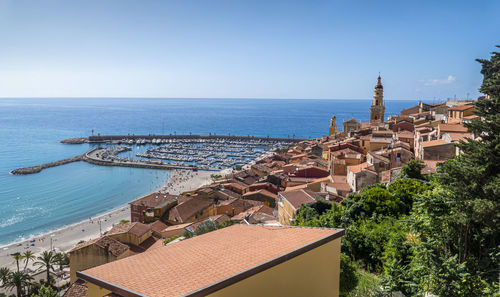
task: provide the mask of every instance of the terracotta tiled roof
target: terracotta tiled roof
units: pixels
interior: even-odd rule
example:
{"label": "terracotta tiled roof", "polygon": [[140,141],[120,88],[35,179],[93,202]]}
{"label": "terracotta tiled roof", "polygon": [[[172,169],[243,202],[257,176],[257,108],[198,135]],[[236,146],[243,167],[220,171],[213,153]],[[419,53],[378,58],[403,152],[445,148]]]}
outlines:
{"label": "terracotta tiled roof", "polygon": [[63,296],[64,297],[87,297],[88,295],[88,289],[87,284],[84,280],[77,279],[65,292]]}
{"label": "terracotta tiled roof", "polygon": [[244,210],[251,208],[251,207],[263,204],[263,202],[251,200],[246,200],[238,198],[234,198],[234,199],[219,201],[217,205],[215,206],[219,206],[230,205],[234,207],[240,208]]}
{"label": "terracotta tiled roof", "polygon": [[370,139],[370,142],[373,143],[390,143],[392,142],[392,138],[384,137],[373,137],[373,135]]}
{"label": "terracotta tiled roof", "polygon": [[413,138],[413,133],[405,130],[401,131],[396,133],[398,138]]}
{"label": "terracotta tiled roof", "polygon": [[103,249],[107,248],[110,253],[115,256],[119,256],[120,255],[128,250],[129,250],[129,246],[126,245],[118,241],[107,236],[103,236],[101,237],[87,241],[78,245],[69,251],[69,253],[82,249],[89,246],[94,245],[99,247]]}
{"label": "terracotta tiled roof", "polygon": [[259,205],[248,209],[247,210],[236,215],[232,217],[231,216],[231,220],[236,221],[241,221],[246,218],[255,213],[264,213],[269,215],[273,215],[274,209],[265,205]]}
{"label": "terracotta tiled roof", "polygon": [[171,221],[175,221],[180,223],[184,222],[195,215],[196,213],[204,210],[214,203],[211,199],[195,198],[191,198],[185,202],[176,206],[170,210],[168,219]]}
{"label": "terracotta tiled roof", "polygon": [[254,191],[245,193],[243,196],[244,197],[253,196],[251,195],[259,194],[273,198],[277,198],[279,197],[275,194],[265,189],[262,189]]}
{"label": "terracotta tiled roof", "polygon": [[241,196],[241,195],[228,189],[220,189],[215,192],[215,196],[220,199],[225,199],[223,200],[229,199],[240,198]]}
{"label": "terracotta tiled roof", "polygon": [[346,168],[354,173],[356,173],[361,172],[361,171],[371,165],[367,162],[365,162],[358,165],[351,165]]}
{"label": "terracotta tiled roof", "polygon": [[449,108],[448,110],[451,111],[464,111],[473,108],[475,108],[473,104],[470,103],[468,104],[457,105]]}
{"label": "terracotta tiled roof", "polygon": [[472,138],[472,134],[470,133],[445,133],[442,135],[448,134],[452,142],[456,142],[460,140],[465,140],[467,138]]}
{"label": "terracotta tiled roof", "polygon": [[149,207],[153,208],[170,201],[174,202],[177,198],[177,196],[168,194],[164,194],[157,192],[156,192],[144,196],[137,199],[129,203],[129,204],[134,205],[140,205]]}
{"label": "terracotta tiled roof", "polygon": [[[103,281],[102,286],[112,291],[120,288],[140,294],[153,297],[166,296],[188,296],[196,292],[200,295],[207,295],[215,290],[214,285],[226,279],[224,287],[238,281],[236,276],[241,275],[244,279],[272,266],[288,260],[291,253],[299,255],[328,242],[342,236],[344,231],[340,229],[260,226],[254,225],[235,225],[171,244],[143,253],[86,270],[82,273],[78,273],[79,277],[91,282]],[[204,288],[203,292],[197,291]]]}
{"label": "terracotta tiled roof", "polygon": [[174,230],[183,229],[193,224],[192,222],[188,223],[182,224],[170,226],[167,227],[163,230],[161,231],[170,231]]}
{"label": "terracotta tiled roof", "polygon": [[315,202],[320,198],[317,194],[309,190],[305,189],[300,189],[298,190],[294,190],[282,192],[280,192],[281,196],[285,199],[297,210],[304,204]]}
{"label": "terracotta tiled roof", "polygon": [[233,183],[227,183],[222,185],[225,187],[232,187],[239,190],[245,190],[248,186],[240,184],[236,182],[231,182]]}
{"label": "terracotta tiled roof", "polygon": [[258,213],[251,214],[248,219],[248,222],[251,224],[255,224],[264,223],[270,221],[275,221],[276,219],[277,218],[272,215],[270,215],[265,213],[261,213],[257,212]]}
{"label": "terracotta tiled roof", "polygon": [[441,123],[438,127],[441,133],[444,132],[459,132],[464,133],[462,132],[467,132],[468,130],[466,127],[460,124],[445,124]]}
{"label": "terracotta tiled roof", "polygon": [[152,231],[159,233],[160,232],[169,226],[158,220],[151,224],[151,227]]}
{"label": "terracotta tiled roof", "polygon": [[422,147],[431,147],[435,146],[446,145],[451,144],[441,139],[438,140],[434,140],[422,142]]}
{"label": "terracotta tiled roof", "polygon": [[151,229],[151,226],[138,222],[127,222],[129,223],[125,223],[116,225],[110,230],[105,234],[109,235],[123,233],[129,233],[140,237]]}

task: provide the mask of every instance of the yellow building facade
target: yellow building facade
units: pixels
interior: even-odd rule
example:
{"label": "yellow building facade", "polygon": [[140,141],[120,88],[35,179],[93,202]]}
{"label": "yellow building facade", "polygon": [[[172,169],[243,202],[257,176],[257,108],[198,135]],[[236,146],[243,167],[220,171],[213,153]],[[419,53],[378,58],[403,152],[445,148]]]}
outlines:
{"label": "yellow building facade", "polygon": [[[70,262],[70,282],[72,283],[77,280],[76,273],[78,271],[82,271],[89,268],[94,267],[114,261],[128,257],[130,255],[129,248],[123,245],[119,251],[119,252],[112,251],[108,242],[104,243],[108,246],[106,249],[106,245],[99,244],[99,242],[95,242],[97,243],[90,244],[86,246],[80,247],[74,249],[69,252]],[[115,243],[118,245],[121,243]]]}
{"label": "yellow building facade", "polygon": [[285,296],[290,297],[318,296],[331,297],[339,297],[340,255],[341,238],[335,240],[316,248],[290,260],[231,285],[211,294],[206,295],[212,297],[252,297],[256,296],[267,297]]}

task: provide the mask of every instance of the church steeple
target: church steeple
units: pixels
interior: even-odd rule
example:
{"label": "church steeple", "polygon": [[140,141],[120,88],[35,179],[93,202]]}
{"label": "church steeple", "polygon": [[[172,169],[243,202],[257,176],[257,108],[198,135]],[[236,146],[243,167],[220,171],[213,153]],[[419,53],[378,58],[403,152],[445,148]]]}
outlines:
{"label": "church steeple", "polygon": [[331,119],[331,121],[329,129],[329,136],[333,136],[337,134],[337,129],[336,118],[334,114]]}
{"label": "church steeple", "polygon": [[373,122],[383,122],[384,120],[385,108],[383,100],[383,86],[381,82],[381,78],[380,74],[379,74],[375,88],[374,93],[374,97],[371,109],[370,121]]}

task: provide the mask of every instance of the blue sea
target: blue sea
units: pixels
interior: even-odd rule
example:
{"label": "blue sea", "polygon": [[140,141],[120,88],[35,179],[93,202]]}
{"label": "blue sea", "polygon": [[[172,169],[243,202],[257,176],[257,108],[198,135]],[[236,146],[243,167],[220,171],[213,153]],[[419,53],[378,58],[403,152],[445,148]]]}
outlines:
{"label": "blue sea", "polygon": [[[37,165],[70,157],[89,150],[89,144],[77,145],[60,144],[60,140],[73,137],[89,136],[92,132],[104,134],[205,134],[212,133],[221,134],[309,138],[327,135],[331,116],[335,113],[340,129],[343,121],[352,118],[363,121],[368,121],[371,100],[320,100],[308,99],[300,100],[270,99],[201,99],[95,98],[18,98],[14,99],[0,99],[0,204],[0,245],[16,241],[66,226],[115,209],[140,196],[156,190],[168,180],[170,173],[167,171],[95,166],[82,162],[46,169],[39,173],[25,176],[9,175],[10,170],[22,167]],[[386,115],[398,114],[400,110],[415,105],[418,101],[398,100],[387,100],[386,105]]]}

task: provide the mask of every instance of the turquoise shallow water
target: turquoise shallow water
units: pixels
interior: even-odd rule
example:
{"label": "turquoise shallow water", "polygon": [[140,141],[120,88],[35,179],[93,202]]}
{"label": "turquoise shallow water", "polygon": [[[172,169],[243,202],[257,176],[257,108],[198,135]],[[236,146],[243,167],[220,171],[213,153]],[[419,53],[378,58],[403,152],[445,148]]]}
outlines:
{"label": "turquoise shallow water", "polygon": [[[102,167],[79,162],[44,170],[40,173],[26,176],[15,176],[8,173],[15,168],[35,165],[67,158],[89,150],[89,145],[66,145],[58,143],[61,139],[90,135],[92,129],[103,134],[147,134],[151,133],[204,134],[210,133],[239,135],[316,137],[327,134],[331,114],[336,114],[339,127],[353,116],[357,119],[365,121],[369,119],[369,108],[371,100],[315,100],[217,99],[120,99],[82,98],[78,99],[50,98],[0,99],[0,195],[0,244],[4,244],[71,224],[111,210],[160,187],[169,177],[169,172],[165,171],[112,167]],[[402,109],[415,105],[416,101],[394,101],[386,101],[386,114],[396,114]]]}

